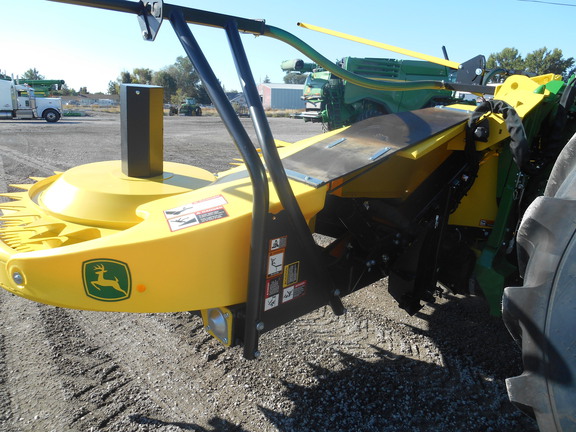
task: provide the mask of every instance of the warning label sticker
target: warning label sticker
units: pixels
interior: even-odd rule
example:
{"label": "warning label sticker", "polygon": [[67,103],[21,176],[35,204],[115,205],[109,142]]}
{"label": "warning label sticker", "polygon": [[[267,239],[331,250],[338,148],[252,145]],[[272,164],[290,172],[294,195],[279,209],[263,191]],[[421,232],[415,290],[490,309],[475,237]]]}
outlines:
{"label": "warning label sticker", "polygon": [[264,310],[267,311],[278,306],[279,304],[279,294],[277,294],[272,296],[265,299]]}
{"label": "warning label sticker", "polygon": [[279,238],[273,239],[270,242],[270,251],[273,251],[281,249],[285,249],[287,244],[287,236],[284,236]]}
{"label": "warning label sticker", "polygon": [[287,302],[293,299],[294,297],[294,286],[292,286],[285,288],[283,291],[283,300],[282,298],[283,303]]}
{"label": "warning label sticker", "polygon": [[282,273],[284,258],[284,251],[269,255],[268,260],[267,273],[267,277],[275,276]]}
{"label": "warning label sticker", "polygon": [[305,294],[306,281],[284,288],[282,296],[282,302],[285,303],[300,297]]}
{"label": "warning label sticker", "polygon": [[206,199],[163,211],[172,232],[200,224],[220,219],[229,216],[223,206],[228,203],[223,196],[220,195]]}
{"label": "warning label sticker", "polygon": [[300,262],[297,262],[286,265],[285,267],[283,283],[283,286],[286,287],[295,283],[298,282],[299,274],[299,266]]}
{"label": "warning label sticker", "polygon": [[271,296],[279,293],[280,292],[281,284],[281,280],[280,276],[275,278],[267,280],[266,285],[266,297],[270,297]]}

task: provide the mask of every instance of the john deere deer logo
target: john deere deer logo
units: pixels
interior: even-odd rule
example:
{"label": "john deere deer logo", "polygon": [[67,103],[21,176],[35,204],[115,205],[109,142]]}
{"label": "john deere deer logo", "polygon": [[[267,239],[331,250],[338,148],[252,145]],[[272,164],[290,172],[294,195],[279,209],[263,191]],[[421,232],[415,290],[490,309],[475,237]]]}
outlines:
{"label": "john deere deer logo", "polygon": [[99,259],[87,261],[83,263],[83,275],[84,287],[87,295],[92,298],[103,301],[117,301],[129,298],[131,293],[131,280],[128,266],[124,263],[119,261],[108,259]]}

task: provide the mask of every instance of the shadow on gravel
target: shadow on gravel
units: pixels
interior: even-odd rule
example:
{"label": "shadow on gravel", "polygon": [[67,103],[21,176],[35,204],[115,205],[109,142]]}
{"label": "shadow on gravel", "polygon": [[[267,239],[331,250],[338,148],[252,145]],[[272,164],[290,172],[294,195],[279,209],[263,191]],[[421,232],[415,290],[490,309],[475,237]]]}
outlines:
{"label": "shadow on gravel", "polygon": [[142,425],[157,427],[172,426],[176,427],[184,431],[207,432],[247,432],[239,426],[233,424],[223,419],[218,418],[214,418],[209,421],[210,430],[205,428],[191,423],[175,422],[168,422],[144,416],[136,415],[131,415],[130,420],[135,423]]}
{"label": "shadow on gravel", "polygon": [[[290,416],[259,406],[260,410],[279,431],[337,431],[418,432],[422,431],[511,432],[538,432],[535,423],[515,408],[508,400],[504,379],[521,371],[518,349],[499,318],[490,317],[480,298],[454,299],[442,305],[432,305],[436,310],[429,316],[421,316],[429,321],[428,331],[408,326],[413,332],[413,342],[407,341],[409,355],[399,355],[372,344],[372,357],[359,358],[338,350],[339,361],[342,367],[330,370],[311,365],[316,385],[305,387],[284,381],[284,396],[294,403]],[[434,346],[421,342],[432,339]]]}

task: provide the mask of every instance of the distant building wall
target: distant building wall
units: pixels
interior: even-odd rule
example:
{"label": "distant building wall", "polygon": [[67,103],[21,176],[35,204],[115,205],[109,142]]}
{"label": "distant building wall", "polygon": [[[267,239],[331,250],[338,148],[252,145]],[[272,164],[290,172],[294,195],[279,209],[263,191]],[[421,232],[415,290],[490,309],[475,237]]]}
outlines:
{"label": "distant building wall", "polygon": [[305,103],[302,99],[304,85],[290,84],[281,84],[263,83],[258,86],[263,105],[265,109],[305,109]]}

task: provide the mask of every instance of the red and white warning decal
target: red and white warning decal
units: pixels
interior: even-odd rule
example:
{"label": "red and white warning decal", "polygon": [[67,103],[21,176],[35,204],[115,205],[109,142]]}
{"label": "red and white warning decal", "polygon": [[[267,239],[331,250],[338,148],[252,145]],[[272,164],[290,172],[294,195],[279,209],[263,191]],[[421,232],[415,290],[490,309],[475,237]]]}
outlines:
{"label": "red and white warning decal", "polygon": [[176,231],[203,223],[220,219],[229,216],[223,206],[228,203],[222,195],[212,197],[164,211],[164,214],[172,232]]}
{"label": "red and white warning decal", "polygon": [[304,295],[305,293],[307,281],[303,281],[294,285],[284,288],[282,298],[282,303],[285,303],[295,299]]}

